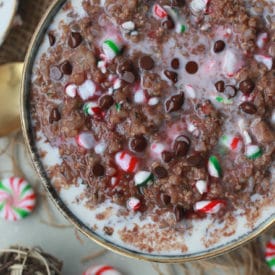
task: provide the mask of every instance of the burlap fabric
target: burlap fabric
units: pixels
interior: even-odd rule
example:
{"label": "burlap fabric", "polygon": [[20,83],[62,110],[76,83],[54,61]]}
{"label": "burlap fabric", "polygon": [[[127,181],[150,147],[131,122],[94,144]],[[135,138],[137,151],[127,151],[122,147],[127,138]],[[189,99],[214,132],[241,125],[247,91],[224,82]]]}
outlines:
{"label": "burlap fabric", "polygon": [[[227,254],[208,260],[204,260],[180,265],[182,268],[183,274],[211,274],[215,270],[217,274],[230,274],[228,275],[238,274],[242,270],[241,274],[254,275],[260,274],[265,275],[272,273],[265,263],[263,249],[267,240],[272,236],[274,236],[275,230],[274,226],[270,230],[255,240],[246,245]],[[22,19],[23,25],[12,28],[5,42],[0,48],[0,64],[18,61],[23,61],[31,38],[38,23],[43,14],[49,6],[52,0],[21,0],[19,6],[18,12]],[[196,273],[193,272],[195,268]]]}
{"label": "burlap fabric", "polygon": [[19,4],[18,13],[21,16],[23,23],[21,26],[16,26],[11,29],[4,43],[0,48],[0,65],[8,62],[16,62],[23,61],[30,41],[35,29],[36,28],[41,17],[46,10],[49,6],[52,0],[19,0]]}

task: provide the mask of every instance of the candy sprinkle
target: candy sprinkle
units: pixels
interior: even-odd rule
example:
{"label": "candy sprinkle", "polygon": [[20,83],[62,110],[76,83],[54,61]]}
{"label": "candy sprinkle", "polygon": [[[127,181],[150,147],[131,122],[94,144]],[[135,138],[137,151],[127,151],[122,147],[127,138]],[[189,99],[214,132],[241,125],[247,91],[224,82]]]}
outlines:
{"label": "candy sprinkle", "polygon": [[199,201],[195,203],[194,207],[194,211],[206,214],[214,214],[220,211],[221,207],[225,205],[225,202],[222,200],[214,200],[210,201],[207,200],[203,201]]}
{"label": "candy sprinkle", "polygon": [[208,161],[208,170],[209,174],[213,177],[217,177],[215,178],[221,177],[222,171],[220,164],[216,156],[212,155],[212,157],[211,155]]}
{"label": "candy sprinkle", "polygon": [[106,55],[107,59],[111,60],[121,52],[121,48],[115,41],[111,39],[104,40],[102,48],[105,55]]}
{"label": "candy sprinkle", "polygon": [[275,272],[275,238],[272,238],[268,243],[267,241],[265,252],[265,260],[268,265],[273,272]]}
{"label": "candy sprinkle", "polygon": [[252,159],[256,159],[262,156],[262,152],[263,153],[260,147],[256,145],[249,144],[248,146],[247,144],[245,155],[248,157],[246,158]]}
{"label": "candy sprinkle", "polygon": [[152,184],[153,184],[153,180],[154,178],[152,173],[147,171],[140,171],[136,173],[134,177],[134,181],[136,186],[148,186]]}
{"label": "candy sprinkle", "polygon": [[129,210],[136,211],[141,207],[141,203],[140,200],[134,197],[132,197],[128,199],[127,203],[127,207]]}

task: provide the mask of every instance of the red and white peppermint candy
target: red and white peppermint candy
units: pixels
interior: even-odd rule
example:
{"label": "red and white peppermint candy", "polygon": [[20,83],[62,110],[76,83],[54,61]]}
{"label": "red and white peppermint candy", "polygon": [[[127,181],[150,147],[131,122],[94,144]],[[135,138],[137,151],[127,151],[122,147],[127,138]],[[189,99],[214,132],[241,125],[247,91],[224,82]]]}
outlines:
{"label": "red and white peppermint candy", "polygon": [[147,99],[146,95],[144,91],[145,90],[139,89],[141,90],[136,91],[134,95],[134,102],[138,104],[146,103]]}
{"label": "red and white peppermint candy", "polygon": [[272,271],[275,272],[275,238],[273,238],[268,242],[267,242],[265,250],[265,258],[266,262]]}
{"label": "red and white peppermint candy", "polygon": [[115,270],[112,266],[106,265],[99,265],[95,266],[92,266],[82,274],[85,275],[122,275],[119,271]]}
{"label": "red and white peppermint candy", "polygon": [[209,4],[210,0],[193,0],[190,4],[190,9],[192,12],[192,13],[196,15],[202,12],[206,12],[207,10],[207,5]]}
{"label": "red and white peppermint candy", "polygon": [[214,214],[220,211],[220,210],[224,205],[225,207],[225,201],[221,200],[213,200],[211,201],[207,200],[203,200],[205,201],[200,201],[196,202],[193,208],[194,208],[194,211],[203,213],[208,214]]}
{"label": "red and white peppermint candy", "polygon": [[131,173],[135,172],[138,166],[138,159],[134,156],[133,156],[128,153],[124,151],[120,152],[119,152],[115,155],[115,159],[116,163],[123,171]]}
{"label": "red and white peppermint candy", "polygon": [[82,100],[84,100],[84,101],[93,97],[94,96],[95,96],[96,91],[96,87],[95,83],[91,80],[86,80],[83,84],[78,87],[78,93]]}
{"label": "red and white peppermint candy", "polygon": [[159,5],[157,4],[156,3],[153,7],[153,14],[157,19],[161,19],[166,18],[168,14],[167,13],[165,9]]}
{"label": "red and white peppermint candy", "polygon": [[266,44],[268,40],[268,34],[266,33],[260,33],[257,38],[256,43],[259,49],[260,47],[260,49],[264,48],[264,47]]}
{"label": "red and white peppermint candy", "polygon": [[271,70],[273,65],[273,61],[271,56],[264,55],[258,54],[253,56],[255,57],[254,58],[257,62],[262,63],[266,66],[268,70]]}
{"label": "red and white peppermint candy", "polygon": [[141,203],[139,199],[134,197],[132,197],[128,199],[127,203],[127,207],[129,210],[136,211],[139,209],[140,209],[141,205]]}
{"label": "red and white peppermint candy", "polygon": [[202,194],[207,193],[208,189],[207,182],[204,180],[198,180],[195,185],[196,187],[196,188],[200,194]]}
{"label": "red and white peppermint candy", "polygon": [[242,61],[232,50],[228,49],[225,54],[224,56],[223,63],[223,71],[226,76],[230,77],[234,76],[235,73],[239,71],[242,66]]}
{"label": "red and white peppermint candy", "polygon": [[74,98],[76,95],[78,91],[78,86],[76,84],[70,83],[66,85],[65,89],[65,93],[70,97]]}
{"label": "red and white peppermint candy", "polygon": [[24,179],[16,177],[10,177],[12,178],[7,178],[0,181],[0,217],[8,221],[15,221],[20,220],[28,216],[33,210],[35,206],[36,200],[36,196],[33,189],[30,184],[27,183]]}
{"label": "red and white peppermint candy", "polygon": [[83,132],[79,134],[76,138],[77,144],[85,149],[90,150],[88,149],[92,149],[95,145],[95,142],[93,134],[90,132]]}

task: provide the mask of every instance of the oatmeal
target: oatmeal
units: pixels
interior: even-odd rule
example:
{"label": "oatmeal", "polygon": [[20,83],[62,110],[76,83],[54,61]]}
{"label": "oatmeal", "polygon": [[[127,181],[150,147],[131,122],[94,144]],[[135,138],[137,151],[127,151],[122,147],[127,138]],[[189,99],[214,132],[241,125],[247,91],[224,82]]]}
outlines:
{"label": "oatmeal", "polygon": [[[82,1],[81,15],[69,1],[62,7],[67,19],[59,20],[57,26],[49,28],[43,44],[48,46],[41,52],[34,68],[31,92],[31,114],[37,139],[43,135],[47,143],[59,153],[59,162],[47,167],[47,172],[57,190],[71,188],[81,188],[81,199],[91,211],[107,201],[120,207],[121,216],[138,215],[142,221],[149,217],[154,225],[145,225],[146,229],[157,226],[169,235],[178,232],[192,230],[192,221],[212,218],[222,223],[226,217],[227,235],[234,234],[234,212],[248,213],[252,209],[254,196],[262,196],[264,204],[270,204],[274,195],[274,105],[275,95],[274,46],[274,5],[267,1],[231,1],[219,0],[165,1],[115,1],[111,0],[101,1]],[[120,230],[121,240],[126,241],[134,234],[139,235],[136,224],[130,229]],[[111,237],[115,226],[105,223],[103,231]],[[188,250],[185,244],[177,243],[182,252]],[[106,214],[98,213],[97,218],[105,219]],[[145,250],[152,251],[148,243]],[[144,246],[136,244],[142,251]],[[163,250],[159,243],[157,250]]]}

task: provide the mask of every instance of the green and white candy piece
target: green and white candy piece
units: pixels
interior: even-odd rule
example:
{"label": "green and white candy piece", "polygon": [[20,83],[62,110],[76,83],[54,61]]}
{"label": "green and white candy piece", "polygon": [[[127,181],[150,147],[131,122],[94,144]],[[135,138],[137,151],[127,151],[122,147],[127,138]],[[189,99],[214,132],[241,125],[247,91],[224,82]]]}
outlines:
{"label": "green and white candy piece", "polygon": [[178,11],[176,9],[166,5],[165,4],[164,8],[167,12],[168,14],[172,19],[175,24],[175,29],[177,33],[182,33],[186,31],[186,25],[184,21],[179,15]]}
{"label": "green and white candy piece", "polygon": [[140,171],[135,174],[134,179],[135,185],[140,187],[141,186],[147,186],[152,184],[153,182],[153,174],[151,172],[145,171]]}
{"label": "green and white candy piece", "polygon": [[222,171],[219,161],[216,156],[212,155],[212,157],[211,155],[208,161],[208,170],[209,174],[213,177],[216,177],[217,178],[221,176],[222,172]]}
{"label": "green and white candy piece", "polygon": [[107,59],[111,60],[112,59],[116,56],[120,54],[121,50],[122,47],[113,39],[108,39],[104,41],[103,44],[102,48],[104,53],[107,58]]}
{"label": "green and white candy piece", "polygon": [[250,159],[255,159],[259,158],[262,154],[262,152],[261,148],[257,145],[254,145],[251,144],[247,145],[245,153],[246,157]]}

